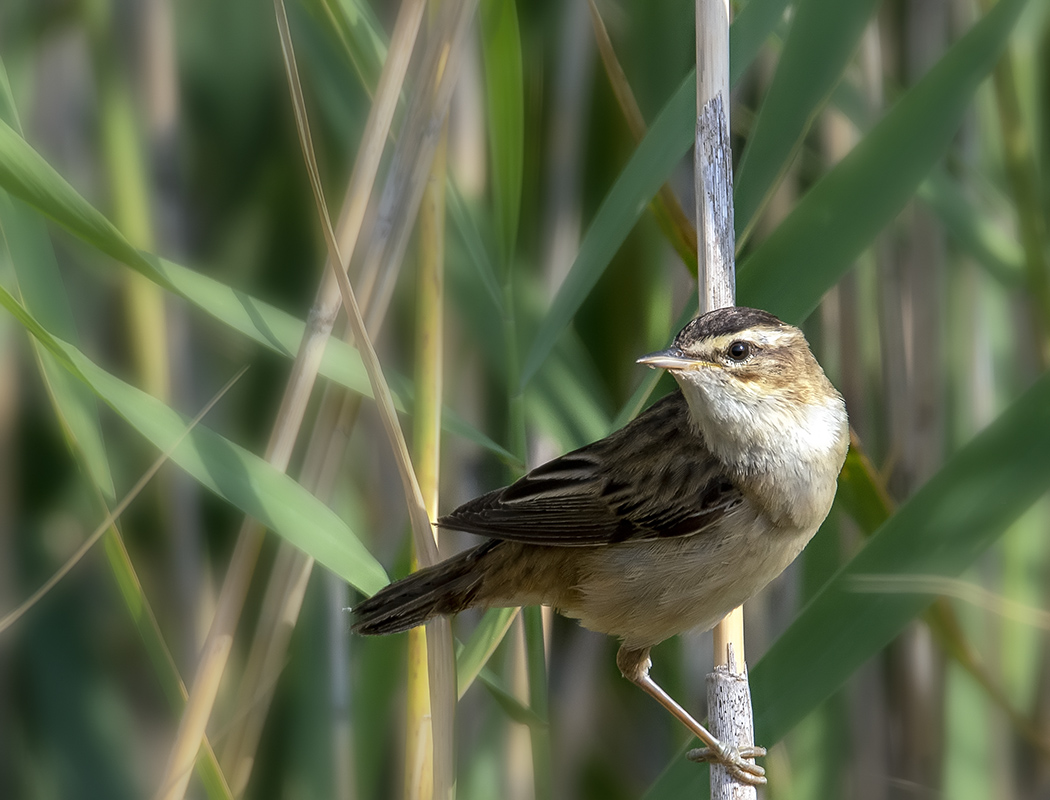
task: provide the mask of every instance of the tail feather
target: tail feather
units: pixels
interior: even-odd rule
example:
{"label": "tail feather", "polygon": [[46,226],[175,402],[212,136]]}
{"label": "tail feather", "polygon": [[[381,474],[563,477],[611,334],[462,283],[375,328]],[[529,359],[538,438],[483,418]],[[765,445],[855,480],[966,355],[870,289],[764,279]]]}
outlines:
{"label": "tail feather", "polygon": [[499,542],[491,541],[448,560],[419,571],[389,585],[353,609],[352,632],[364,635],[381,635],[401,632],[423,624],[436,615],[457,613],[474,605],[483,584],[483,570],[478,569],[480,559]]}

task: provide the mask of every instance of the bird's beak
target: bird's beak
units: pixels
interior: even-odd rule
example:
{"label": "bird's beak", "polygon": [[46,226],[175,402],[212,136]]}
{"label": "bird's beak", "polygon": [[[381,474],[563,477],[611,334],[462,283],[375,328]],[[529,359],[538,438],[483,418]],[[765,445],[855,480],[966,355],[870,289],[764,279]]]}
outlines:
{"label": "bird's beak", "polygon": [[651,367],[672,370],[679,370],[695,368],[698,362],[694,359],[684,356],[678,348],[672,347],[665,350],[649,354],[638,359],[636,363],[643,364]]}

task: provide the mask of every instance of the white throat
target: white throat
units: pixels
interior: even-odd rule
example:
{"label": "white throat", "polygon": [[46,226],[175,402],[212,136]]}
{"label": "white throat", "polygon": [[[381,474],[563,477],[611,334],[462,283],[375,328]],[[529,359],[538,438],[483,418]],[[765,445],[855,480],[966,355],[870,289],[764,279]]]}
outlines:
{"label": "white throat", "polygon": [[743,480],[753,484],[769,503],[771,513],[789,518],[802,528],[811,516],[825,517],[834,493],[835,480],[843,464],[848,444],[848,425],[844,403],[838,393],[824,395],[814,402],[804,403],[774,394],[761,394],[755,385],[724,385],[725,377],[714,375],[707,380],[683,379],[679,381],[690,409],[691,417],[712,452]]}

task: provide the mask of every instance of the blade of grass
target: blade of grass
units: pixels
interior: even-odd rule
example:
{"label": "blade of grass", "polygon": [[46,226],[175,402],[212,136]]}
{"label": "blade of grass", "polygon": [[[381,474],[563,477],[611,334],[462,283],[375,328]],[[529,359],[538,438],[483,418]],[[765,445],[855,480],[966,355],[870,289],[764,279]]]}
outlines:
{"label": "blade of grass", "polygon": [[[549,724],[537,715],[531,707],[520,702],[502,682],[492,673],[486,669],[482,669],[478,675],[478,679],[512,721],[529,726],[530,730],[534,728],[547,729]],[[541,796],[537,791],[537,797]]]}
{"label": "blade of grass", "polygon": [[382,67],[387,55],[387,43],[381,27],[370,6],[358,0],[307,0],[305,4],[310,11],[328,20],[330,29],[336,33],[348,58],[361,78],[364,88],[372,95],[381,73]]}
{"label": "blade of grass", "polygon": [[74,552],[45,582],[17,607],[0,618],[0,634],[13,625],[42,599],[64,577],[81,561],[84,556],[115,523],[130,504],[140,493],[161,468],[171,457],[173,452],[183,441],[211,409],[239,379],[248,368],[244,367],[225,384],[187,425],[171,444],[150,466],[140,477],[129,491],[107,514],[105,518]]}
{"label": "blade of grass", "polygon": [[[1018,222],[1023,249],[1027,287],[1036,322],[1036,334],[1041,341],[1040,353],[1042,366],[1050,364],[1050,263],[1047,256],[1047,221],[1042,202],[1038,176],[1040,171],[1028,128],[1022,117],[1018,83],[1015,74],[1012,51],[1008,48],[994,68],[993,79],[1005,166],[1018,217]],[[993,4],[984,0],[983,6],[987,11]]]}
{"label": "blade of grass", "polygon": [[78,195],[50,166],[6,121],[0,120],[0,186],[28,204],[38,209],[106,254],[137,269],[151,271],[151,266],[143,257],[106,218]]}
{"label": "blade of grass", "polygon": [[795,5],[791,23],[774,75],[749,134],[735,174],[734,200],[738,251],[744,246],[763,208],[769,201],[790,166],[815,118],[827,102],[858,46],[869,19],[878,5],[877,0],[858,0],[844,4],[838,0],[800,0]]}
{"label": "blade of grass", "polygon": [[[114,226],[69,186],[13,129],[0,120],[0,186],[36,208],[88,243],[191,302],[216,319],[275,352],[291,357],[304,337],[305,324],[288,314],[207,276],[170,261],[137,250],[128,243]],[[371,391],[357,351],[343,342],[332,339],[321,357],[320,373],[346,387],[370,397]],[[513,459],[507,451],[466,423],[453,412],[445,409],[443,425],[448,431],[464,437],[506,459]],[[398,410],[407,408],[408,398],[399,397]],[[5,170],[5,165],[19,167]]]}
{"label": "blade of grass", "polygon": [[480,26],[484,66],[492,184],[495,213],[495,227],[501,261],[505,269],[512,263],[518,227],[521,197],[524,139],[524,91],[521,42],[515,3],[511,0],[484,0],[480,4]]}
{"label": "blade of grass", "polygon": [[[115,223],[139,249],[155,250],[152,226],[152,206],[141,127],[125,66],[119,63],[120,53],[114,42],[115,8],[112,3],[100,3],[97,13],[85,15],[91,44],[95,86],[98,97],[99,136]],[[170,368],[168,354],[166,310],[162,293],[155,284],[136,273],[124,273],[123,278],[123,302],[127,319],[128,341],[140,380],[146,391],[165,402],[170,402]]]}
{"label": "blade of grass", "polygon": [[[605,71],[619,106],[635,141],[641,143],[647,132],[646,123],[615,52],[607,30],[594,0],[588,0],[592,24]],[[661,230],[695,278],[697,268],[697,241],[695,228],[683,210],[671,186],[665,182],[649,206]]]}
{"label": "blade of grass", "polygon": [[[244,512],[253,516],[365,592],[373,593],[388,582],[385,572],[347,526],[330,510],[284,473],[278,471],[257,456],[199,424],[172,454],[172,460],[209,489]],[[0,303],[50,352],[68,369],[159,449],[167,450],[186,424],[186,418],[154,398],[122,381],[99,367],[78,349],[52,335],[40,325],[16,299],[0,286]]]}
{"label": "blade of grass", "polygon": [[506,634],[520,609],[516,608],[502,608],[487,610],[466,644],[457,654],[458,698],[462,698],[470,686],[480,673]]}
{"label": "blade of grass", "polygon": [[933,574],[881,574],[856,575],[853,582],[853,590],[860,593],[888,594],[893,593],[952,597],[1002,617],[1020,622],[1026,626],[1050,630],[1050,612],[1017,602],[990,591],[974,583],[962,579]]}
{"label": "blade of grass", "polygon": [[1005,287],[1016,288],[1024,283],[1025,258],[1023,248],[995,224],[990,214],[969,199],[965,185],[942,168],[935,168],[919,188],[918,197],[933,209],[949,233],[967,253]]}
{"label": "blade of grass", "polygon": [[784,222],[740,265],[738,283],[740,303],[766,309],[789,322],[800,322],[810,314],[825,291],[837,281],[884,226],[898,213],[948,147],[979,84],[987,77],[996,62],[1026,0],[1003,0],[952,47],[938,63],[894,105],[858,146],[804,196]]}

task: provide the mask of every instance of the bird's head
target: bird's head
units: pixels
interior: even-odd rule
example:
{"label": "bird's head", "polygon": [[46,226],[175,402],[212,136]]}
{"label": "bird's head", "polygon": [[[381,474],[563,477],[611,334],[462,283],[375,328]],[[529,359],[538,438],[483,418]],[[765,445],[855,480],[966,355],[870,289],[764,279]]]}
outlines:
{"label": "bird's head", "polygon": [[789,458],[824,455],[844,458],[848,430],[843,399],[824,374],[801,331],[765,311],[741,306],[714,310],[692,320],[677,336],[668,349],[642,357],[637,362],[669,371],[682,388],[695,423],[711,447],[728,460],[737,461],[743,456]]}

